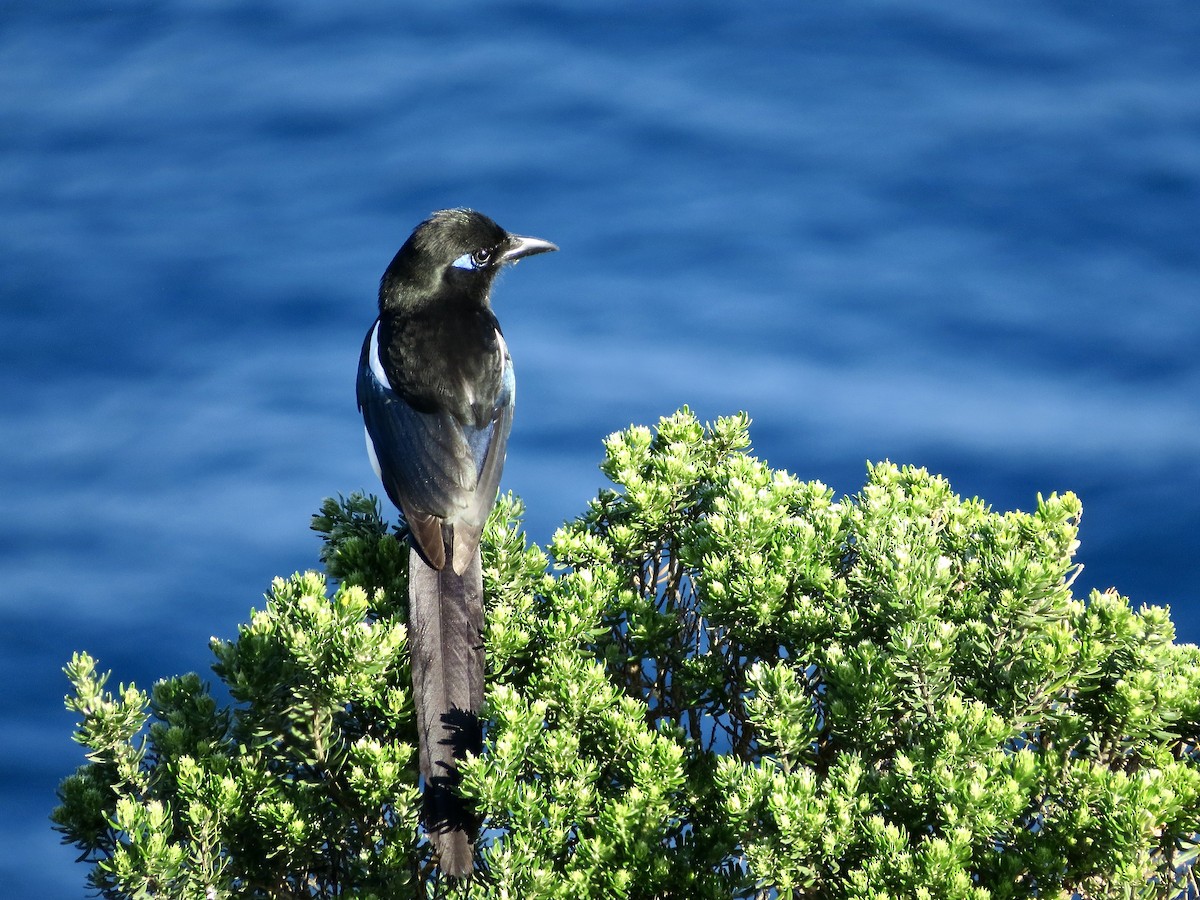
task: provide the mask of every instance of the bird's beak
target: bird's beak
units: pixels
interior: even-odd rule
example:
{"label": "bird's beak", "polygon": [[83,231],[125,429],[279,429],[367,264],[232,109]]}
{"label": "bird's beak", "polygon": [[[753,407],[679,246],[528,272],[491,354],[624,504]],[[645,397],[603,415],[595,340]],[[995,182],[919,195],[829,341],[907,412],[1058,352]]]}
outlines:
{"label": "bird's beak", "polygon": [[506,263],[514,263],[525,257],[542,253],[555,251],[559,249],[555,244],[537,238],[513,235],[507,241],[507,246],[501,255],[501,262]]}

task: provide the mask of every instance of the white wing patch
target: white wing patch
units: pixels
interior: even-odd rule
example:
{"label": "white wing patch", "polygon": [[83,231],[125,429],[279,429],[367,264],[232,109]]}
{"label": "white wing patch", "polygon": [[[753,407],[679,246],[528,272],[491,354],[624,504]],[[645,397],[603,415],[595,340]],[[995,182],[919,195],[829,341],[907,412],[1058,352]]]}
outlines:
{"label": "white wing patch", "polygon": [[505,379],[508,389],[510,397],[510,403],[515,403],[515,377],[511,365],[511,360],[508,348],[503,336],[498,329],[496,333],[500,351],[500,364],[503,372],[507,369],[507,378]]}
{"label": "white wing patch", "polygon": [[370,462],[375,473],[378,479],[382,482],[383,478],[382,471],[370,432],[364,427],[367,450]]}
{"label": "white wing patch", "polygon": [[369,366],[373,375],[380,384],[385,387],[392,388],[390,381],[383,369],[379,356],[379,322],[376,323],[372,330],[369,342]]}

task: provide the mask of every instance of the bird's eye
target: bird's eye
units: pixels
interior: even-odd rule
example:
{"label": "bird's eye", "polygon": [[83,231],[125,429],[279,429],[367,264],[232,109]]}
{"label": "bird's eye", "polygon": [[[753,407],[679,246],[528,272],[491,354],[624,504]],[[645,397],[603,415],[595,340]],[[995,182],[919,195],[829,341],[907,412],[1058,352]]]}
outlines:
{"label": "bird's eye", "polygon": [[454,260],[451,264],[453,267],[470,271],[480,269],[486,266],[490,261],[492,257],[492,250],[489,248],[481,248],[471,253],[462,255]]}

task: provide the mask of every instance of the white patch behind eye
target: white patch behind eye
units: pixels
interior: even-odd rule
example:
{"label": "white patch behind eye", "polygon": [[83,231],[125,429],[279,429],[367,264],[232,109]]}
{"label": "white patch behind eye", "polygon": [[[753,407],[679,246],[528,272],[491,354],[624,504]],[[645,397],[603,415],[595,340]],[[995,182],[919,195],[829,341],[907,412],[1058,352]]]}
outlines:
{"label": "white patch behind eye", "polygon": [[466,253],[454,260],[451,264],[454,267],[467,270],[475,270],[477,266],[473,259],[471,253]]}
{"label": "white patch behind eye", "polygon": [[377,321],[371,333],[369,344],[369,366],[372,374],[380,384],[386,387],[391,387],[390,382],[382,366],[379,355],[378,340],[379,342],[379,324]]}

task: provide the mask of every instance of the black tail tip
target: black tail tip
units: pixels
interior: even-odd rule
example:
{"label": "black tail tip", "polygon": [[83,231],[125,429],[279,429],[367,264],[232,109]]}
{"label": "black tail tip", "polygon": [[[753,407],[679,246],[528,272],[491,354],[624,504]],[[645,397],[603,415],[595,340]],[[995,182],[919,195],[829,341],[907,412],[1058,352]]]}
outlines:
{"label": "black tail tip", "polygon": [[444,876],[460,879],[470,877],[474,870],[474,848],[465,831],[459,830],[439,831],[430,832],[430,838],[436,852],[438,867]]}

